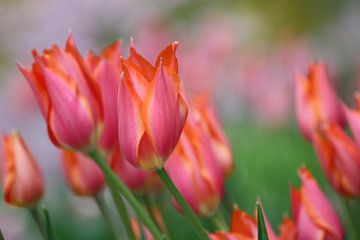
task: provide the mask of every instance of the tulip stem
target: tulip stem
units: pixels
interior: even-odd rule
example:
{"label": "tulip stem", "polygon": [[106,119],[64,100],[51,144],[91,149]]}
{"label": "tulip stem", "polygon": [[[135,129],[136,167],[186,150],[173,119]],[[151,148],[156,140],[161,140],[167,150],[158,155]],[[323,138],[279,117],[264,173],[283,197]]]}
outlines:
{"label": "tulip stem", "polygon": [[347,222],[348,229],[350,233],[349,234],[349,239],[359,239],[358,236],[357,229],[355,226],[355,220],[352,214],[350,203],[348,200],[341,197],[340,198],[340,199],[345,217]]}
{"label": "tulip stem", "polygon": [[29,208],[30,213],[36,224],[43,239],[47,239],[44,232],[44,227],[38,207],[39,206],[36,206]]}
{"label": "tulip stem", "polygon": [[111,236],[111,239],[117,239],[117,235],[115,229],[115,225],[114,227],[113,222],[110,215],[109,209],[106,204],[103,195],[103,193],[99,193],[95,195],[94,198],[95,201],[109,228]]}
{"label": "tulip stem", "polygon": [[127,234],[127,235],[130,240],[134,240],[136,239],[132,228],[129,215],[124,201],[121,196],[112,183],[109,183],[109,189],[111,193],[113,199],[118,213],[121,219]]}
{"label": "tulip stem", "polygon": [[136,213],[139,219],[149,230],[152,234],[155,239],[159,240],[163,239],[163,236],[154,223],[149,215],[144,209],[131,192],[125,185],[112,170],[104,160],[97,150],[92,150],[94,151],[89,152],[89,156],[94,159],[94,160],[102,170],[106,178],[107,183],[117,189],[125,198]]}
{"label": "tulip stem", "polygon": [[159,169],[155,171],[159,177],[172,195],[181,208],[192,225],[194,229],[198,235],[200,239],[205,240],[209,240],[208,233],[207,235],[206,231],[201,224],[200,220],[197,218],[193,211],[175,185],[170,178],[164,168]]}

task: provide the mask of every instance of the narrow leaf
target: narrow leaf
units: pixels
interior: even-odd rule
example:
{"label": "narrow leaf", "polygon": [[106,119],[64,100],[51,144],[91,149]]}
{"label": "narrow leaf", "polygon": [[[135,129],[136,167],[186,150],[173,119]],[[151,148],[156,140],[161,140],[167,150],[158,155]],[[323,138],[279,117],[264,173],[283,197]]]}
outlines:
{"label": "narrow leaf", "polygon": [[258,227],[258,240],[269,240],[266,228],[265,222],[263,216],[263,214],[261,206],[259,202],[257,202],[257,209]]}
{"label": "narrow leaf", "polygon": [[1,230],[0,228],[0,240],[4,240],[5,239]]}
{"label": "narrow leaf", "polygon": [[54,233],[52,227],[50,216],[49,212],[46,206],[42,204],[41,209],[44,215],[45,223],[45,235],[47,240],[55,240]]}

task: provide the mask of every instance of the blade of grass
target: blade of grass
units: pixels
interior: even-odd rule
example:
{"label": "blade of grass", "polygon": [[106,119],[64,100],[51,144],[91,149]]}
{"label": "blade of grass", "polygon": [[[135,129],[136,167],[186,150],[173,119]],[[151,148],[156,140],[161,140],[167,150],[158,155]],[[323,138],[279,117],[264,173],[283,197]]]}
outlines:
{"label": "blade of grass", "polygon": [[257,207],[257,211],[258,225],[258,240],[269,240],[267,232],[265,223],[261,206],[259,202],[256,203]]}

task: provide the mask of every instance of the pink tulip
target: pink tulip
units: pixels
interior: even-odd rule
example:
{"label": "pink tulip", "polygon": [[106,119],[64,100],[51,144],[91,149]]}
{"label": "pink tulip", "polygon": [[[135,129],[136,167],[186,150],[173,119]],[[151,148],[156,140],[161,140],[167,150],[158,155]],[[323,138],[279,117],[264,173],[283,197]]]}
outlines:
{"label": "pink tulip", "polygon": [[66,149],[85,151],[89,151],[95,147],[100,132],[103,113],[101,102],[101,95],[99,87],[92,77],[81,56],[75,46],[72,36],[69,36],[64,50],[55,45],[48,49],[44,50],[43,55],[39,55],[36,50],[33,50],[33,56],[35,60],[30,71],[19,64],[19,67],[32,88],[37,99],[42,113],[47,123],[48,131],[50,137],[52,141],[56,146]]}
{"label": "pink tulip", "polygon": [[62,163],[63,171],[66,181],[74,194],[81,196],[92,196],[96,194],[102,190],[105,184],[105,180],[103,174],[101,170],[92,159],[83,154],[67,151],[62,151]]}
{"label": "pink tulip", "polygon": [[188,112],[178,76],[178,67],[176,55],[177,41],[164,49],[159,55],[154,66],[137,53],[133,44],[130,49],[130,55],[128,59],[123,61],[124,75],[124,79],[120,84],[118,96],[118,115],[119,141],[121,150],[126,160],[136,167],[148,170],[152,170],[162,168],[164,163],[172,152],[176,145],[182,132]]}
{"label": "pink tulip", "polygon": [[340,221],[337,216],[335,211],[324,194],[323,194],[314,178],[312,176],[310,172],[305,168],[301,168],[299,173],[302,185],[299,191],[294,188],[291,189],[291,201],[293,217],[298,233],[297,240],[312,240],[343,239],[343,230]]}
{"label": "pink tulip", "polygon": [[186,124],[178,145],[165,166],[166,169],[170,177],[185,199],[196,214],[208,216],[212,215],[217,209],[223,196],[224,186],[224,174],[216,157],[207,133],[200,127],[202,122],[195,119],[190,115]]}
{"label": "pink tulip", "polygon": [[296,111],[298,124],[304,136],[309,140],[311,140],[312,134],[319,129],[322,124],[332,122],[342,124],[344,119],[342,109],[335,93],[331,87],[327,71],[324,64],[315,64],[311,65],[307,76],[299,75],[297,76],[295,85],[296,91]]}
{"label": "pink tulip", "polygon": [[8,204],[20,207],[29,207],[36,204],[40,200],[43,195],[44,189],[44,184],[43,177],[35,160],[23,139],[18,132],[15,131],[8,135],[3,135],[3,143],[2,150],[3,154],[2,161],[2,181],[3,195],[5,200]]}
{"label": "pink tulip", "polygon": [[333,123],[334,124],[328,124],[324,126],[322,132],[313,135],[313,142],[319,161],[328,180],[334,189],[341,194],[348,197],[355,197],[360,196],[360,150],[353,140],[348,136],[345,133],[338,125]]}
{"label": "pink tulip", "polygon": [[232,172],[234,168],[234,163],[230,144],[226,136],[218,118],[210,102],[208,95],[202,94],[204,95],[198,95],[193,99],[192,103],[193,109],[193,113],[200,121],[202,126],[207,133],[210,139],[216,158],[219,162],[219,164],[223,171],[225,176],[229,176]]}
{"label": "pink tulip", "polygon": [[118,144],[118,120],[116,102],[117,104],[117,93],[120,82],[121,81],[122,67],[120,56],[121,56],[121,45],[120,41],[117,41],[106,47],[99,56],[97,56],[91,52],[87,55],[86,62],[89,68],[92,70],[94,77],[100,88],[104,113],[104,128],[99,141],[99,149],[106,153],[110,153]]}

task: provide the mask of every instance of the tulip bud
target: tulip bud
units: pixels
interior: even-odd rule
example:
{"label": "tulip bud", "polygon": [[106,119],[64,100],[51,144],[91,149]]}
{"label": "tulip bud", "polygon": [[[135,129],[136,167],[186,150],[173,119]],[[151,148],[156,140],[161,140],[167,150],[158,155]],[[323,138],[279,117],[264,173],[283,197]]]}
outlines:
{"label": "tulip bud", "polygon": [[296,99],[296,111],[298,124],[305,138],[310,140],[314,131],[317,131],[322,124],[330,122],[334,122],[339,124],[343,124],[344,119],[341,107],[336,95],[330,85],[326,68],[324,64],[311,64],[307,77],[302,75],[297,76],[295,85]]}
{"label": "tulip bud", "polygon": [[136,167],[148,170],[153,170],[162,168],[165,162],[177,144],[183,128],[188,112],[177,71],[177,61],[175,53],[178,43],[176,42],[164,49],[158,57],[156,66],[153,66],[140,55],[136,51],[132,43],[129,59],[123,61],[124,75],[124,79],[120,84],[118,96],[118,127],[120,148],[126,160]]}
{"label": "tulip bud", "polygon": [[118,176],[126,185],[129,189],[136,193],[141,194],[148,193],[149,191],[153,191],[157,190],[160,186],[159,180],[157,176],[154,172],[150,171],[146,171],[135,167],[125,160],[119,150],[117,150],[112,153],[110,163],[112,169]]}
{"label": "tulip bud", "polygon": [[20,134],[16,130],[8,135],[3,135],[3,140],[2,177],[3,197],[8,204],[20,207],[29,207],[36,204],[40,200],[43,195],[44,187],[43,177],[35,160]]}
{"label": "tulip bud", "polygon": [[224,177],[223,172],[217,160],[207,133],[200,126],[200,121],[196,120],[190,115],[186,124],[178,145],[165,166],[165,168],[171,179],[195,213],[199,215],[210,216],[217,210],[224,192]]}
{"label": "tulip bud", "polygon": [[234,162],[232,156],[231,147],[218,118],[210,102],[208,95],[199,95],[193,99],[192,103],[194,116],[199,119],[202,124],[202,126],[208,135],[215,154],[220,166],[223,170],[226,177],[230,175],[234,168]]}
{"label": "tulip bud", "polygon": [[100,168],[96,164],[93,160],[82,154],[68,151],[62,151],[62,164],[64,176],[66,181],[70,188],[76,195],[83,196],[92,196],[101,191],[105,184],[105,180],[102,172]]}
{"label": "tulip bud", "polygon": [[103,113],[99,88],[90,73],[74,44],[72,37],[70,36],[67,41],[65,49],[61,49],[54,44],[51,49],[46,49],[41,56],[33,49],[33,56],[35,60],[32,66],[32,70],[29,70],[19,64],[19,67],[32,88],[37,99],[42,113],[47,123],[48,131],[50,138],[55,145],[62,148],[84,151],[90,151],[95,147],[101,127]]}
{"label": "tulip bud", "polygon": [[343,229],[335,211],[325,196],[321,191],[317,183],[309,171],[305,168],[301,168],[299,173],[302,185],[299,191],[294,188],[291,189],[291,202],[293,217],[298,233],[298,240],[339,239],[343,239]]}
{"label": "tulip bud", "polygon": [[348,197],[355,197],[360,196],[360,151],[352,139],[348,136],[345,133],[337,124],[328,124],[323,127],[322,132],[313,135],[313,143],[321,166],[328,180],[334,189],[341,194]]}
{"label": "tulip bud", "polygon": [[95,56],[93,53],[89,53],[86,59],[87,64],[92,71],[101,91],[104,116],[104,128],[99,140],[99,149],[103,152],[109,154],[118,144],[118,120],[116,102],[117,104],[117,93],[121,78],[122,66],[120,59],[121,51],[121,45],[120,41],[116,41],[103,50],[99,57]]}
{"label": "tulip bud", "polygon": [[297,230],[295,226],[293,221],[288,217],[285,217],[282,222],[280,226],[280,235],[279,240],[297,240]]}

